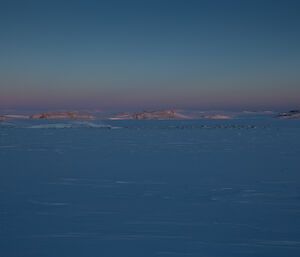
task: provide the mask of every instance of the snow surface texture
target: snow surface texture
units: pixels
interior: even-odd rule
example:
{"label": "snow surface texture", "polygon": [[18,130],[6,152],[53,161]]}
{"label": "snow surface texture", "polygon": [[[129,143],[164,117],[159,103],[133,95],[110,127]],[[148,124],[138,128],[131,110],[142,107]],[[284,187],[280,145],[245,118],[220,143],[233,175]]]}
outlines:
{"label": "snow surface texture", "polygon": [[[299,157],[300,151],[299,120],[279,120],[271,118],[257,119],[156,121],[142,120],[107,121],[108,125],[99,121],[90,122],[35,120],[13,120],[0,122],[0,161],[1,165],[0,192],[1,205],[0,214],[0,256],[9,257],[73,257],[92,256],[115,257],[168,257],[172,256],[213,257],[296,257],[300,256],[300,226],[299,222],[300,208],[300,190]],[[114,130],[109,127],[123,128]]]}

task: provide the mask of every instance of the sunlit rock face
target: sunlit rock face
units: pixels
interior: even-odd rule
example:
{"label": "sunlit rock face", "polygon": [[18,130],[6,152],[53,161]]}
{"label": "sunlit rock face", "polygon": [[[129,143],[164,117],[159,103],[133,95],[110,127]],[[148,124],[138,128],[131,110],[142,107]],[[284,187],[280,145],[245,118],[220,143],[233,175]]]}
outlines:
{"label": "sunlit rock face", "polygon": [[172,120],[179,119],[190,119],[190,117],[175,111],[176,110],[160,110],[156,111],[145,111],[137,113],[122,113],[109,119],[114,120],[129,119],[142,120],[167,120],[174,119]]}
{"label": "sunlit rock face", "polygon": [[276,116],[276,118],[281,119],[300,119],[300,110],[292,110],[287,113],[281,113]]}
{"label": "sunlit rock face", "polygon": [[29,117],[30,116],[22,115],[0,115],[0,120],[15,119],[28,119]]}
{"label": "sunlit rock face", "polygon": [[31,119],[64,119],[81,120],[89,120],[94,119],[94,116],[82,114],[80,114],[76,112],[66,112],[60,111],[58,112],[48,112],[44,113],[36,114],[30,116]]}
{"label": "sunlit rock face", "polygon": [[225,115],[221,115],[215,114],[217,115],[207,115],[202,118],[209,119],[232,119],[232,117]]}

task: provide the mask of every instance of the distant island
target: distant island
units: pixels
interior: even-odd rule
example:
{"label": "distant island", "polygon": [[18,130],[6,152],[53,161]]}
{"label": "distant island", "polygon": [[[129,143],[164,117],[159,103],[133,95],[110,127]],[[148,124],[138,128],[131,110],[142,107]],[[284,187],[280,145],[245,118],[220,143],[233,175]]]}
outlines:
{"label": "distant island", "polygon": [[122,113],[114,117],[108,118],[111,120],[122,120],[126,119],[145,120],[161,120],[180,119],[190,119],[192,118],[188,116],[178,112],[179,111],[171,110],[159,110],[155,111],[146,111],[134,113]]}
{"label": "distant island", "polygon": [[63,119],[80,120],[91,120],[95,118],[95,117],[91,115],[81,114],[76,111],[68,112],[62,111],[59,111],[55,112],[46,112],[38,114],[34,114],[28,117],[31,119]]}
{"label": "distant island", "polygon": [[300,110],[292,110],[287,113],[281,113],[276,116],[276,118],[281,119],[300,119]]}
{"label": "distant island", "polygon": [[258,114],[262,115],[273,115],[274,118],[279,119],[300,119],[300,110],[297,109],[286,112],[275,114],[271,111],[249,111],[249,110],[237,112],[211,111],[188,111],[168,109],[166,110],[147,110],[140,112],[123,112],[116,114],[111,114],[107,113],[106,115],[98,116],[95,114],[101,111],[90,111],[86,110],[82,111],[54,111],[31,114],[32,115],[8,114],[4,114],[0,115],[0,121],[11,119],[29,119],[62,120],[90,120],[97,119],[120,120],[175,120],[198,119],[206,119],[221,120],[237,118],[241,117],[241,115],[254,115]]}

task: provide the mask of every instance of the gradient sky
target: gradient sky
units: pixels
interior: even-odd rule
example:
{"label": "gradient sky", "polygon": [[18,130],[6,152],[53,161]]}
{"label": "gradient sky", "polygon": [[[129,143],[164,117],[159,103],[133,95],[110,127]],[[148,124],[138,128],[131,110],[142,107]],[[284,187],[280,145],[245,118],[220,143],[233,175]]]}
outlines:
{"label": "gradient sky", "polygon": [[0,0],[0,107],[55,107],[144,108],[148,107],[205,108],[226,108],[247,107],[256,108],[300,108],[300,1],[294,0],[147,0],[132,1],[128,0],[92,1],[20,0]]}

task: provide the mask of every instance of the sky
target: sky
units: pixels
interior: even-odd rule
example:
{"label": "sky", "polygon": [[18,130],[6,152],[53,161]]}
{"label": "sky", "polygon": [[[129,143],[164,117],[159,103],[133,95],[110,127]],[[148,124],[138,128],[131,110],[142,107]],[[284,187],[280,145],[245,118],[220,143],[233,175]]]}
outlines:
{"label": "sky", "polygon": [[83,1],[45,0],[0,0],[0,108],[18,107],[23,108],[62,108],[67,107],[80,108],[187,108],[300,108],[300,1],[294,0],[132,0]]}

